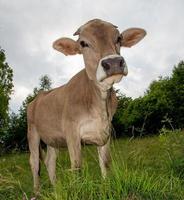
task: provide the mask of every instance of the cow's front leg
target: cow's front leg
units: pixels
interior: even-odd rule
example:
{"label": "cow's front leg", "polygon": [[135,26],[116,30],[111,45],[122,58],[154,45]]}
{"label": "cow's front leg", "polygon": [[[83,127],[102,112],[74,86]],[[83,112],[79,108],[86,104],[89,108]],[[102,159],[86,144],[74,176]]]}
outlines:
{"label": "cow's front leg", "polygon": [[67,142],[68,149],[71,163],[71,169],[72,171],[77,170],[79,170],[81,167],[81,143],[80,138],[76,137],[70,137],[70,138]]}
{"label": "cow's front leg", "polygon": [[97,147],[98,150],[99,162],[101,170],[101,171],[103,178],[105,178],[107,174],[107,168],[109,168],[110,163],[111,159],[110,154],[110,138],[107,143],[103,146],[101,146]]}

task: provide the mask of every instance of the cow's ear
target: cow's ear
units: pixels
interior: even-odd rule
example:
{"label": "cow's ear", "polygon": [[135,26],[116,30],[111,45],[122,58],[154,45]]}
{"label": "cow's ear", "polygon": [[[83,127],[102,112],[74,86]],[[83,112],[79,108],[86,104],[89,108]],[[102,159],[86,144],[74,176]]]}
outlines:
{"label": "cow's ear", "polygon": [[79,44],[75,41],[69,38],[61,38],[57,40],[53,43],[53,48],[67,56],[67,55],[71,55],[80,54],[80,49]]}
{"label": "cow's ear", "polygon": [[130,47],[134,45],[144,38],[146,34],[146,31],[144,29],[138,28],[130,28],[126,30],[121,33],[121,46],[128,47]]}

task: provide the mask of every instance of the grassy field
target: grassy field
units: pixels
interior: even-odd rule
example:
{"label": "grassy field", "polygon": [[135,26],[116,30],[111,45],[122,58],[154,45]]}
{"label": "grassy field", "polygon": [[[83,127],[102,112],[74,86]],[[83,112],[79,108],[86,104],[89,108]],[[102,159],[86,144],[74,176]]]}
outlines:
{"label": "grassy field", "polygon": [[[147,200],[151,199],[160,200],[171,200],[184,199],[184,132],[178,131],[173,132],[163,131],[161,135],[152,137],[131,139],[122,139],[113,141],[111,145],[113,158],[112,165],[107,178],[103,180],[100,175],[100,171],[98,163],[96,148],[89,146],[83,148],[83,170],[79,173],[72,173],[68,170],[70,167],[68,152],[65,150],[61,150],[58,158],[57,167],[57,183],[54,188],[50,185],[44,165],[42,165],[41,178],[41,189],[39,199],[48,200],[97,200],[136,200],[143,199]],[[3,200],[24,200],[29,199],[32,195],[32,178],[28,161],[29,155],[26,153],[17,153],[0,157],[0,199]]]}

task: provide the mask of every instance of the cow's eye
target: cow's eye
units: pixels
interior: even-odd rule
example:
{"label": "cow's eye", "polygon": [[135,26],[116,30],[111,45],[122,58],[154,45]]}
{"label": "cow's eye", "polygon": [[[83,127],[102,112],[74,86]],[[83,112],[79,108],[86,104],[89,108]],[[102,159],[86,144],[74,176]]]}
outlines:
{"label": "cow's eye", "polygon": [[121,36],[118,36],[116,43],[120,43],[119,44],[121,43],[121,38],[122,40]]}
{"label": "cow's eye", "polygon": [[82,48],[89,47],[89,45],[84,41],[80,41],[80,44]]}

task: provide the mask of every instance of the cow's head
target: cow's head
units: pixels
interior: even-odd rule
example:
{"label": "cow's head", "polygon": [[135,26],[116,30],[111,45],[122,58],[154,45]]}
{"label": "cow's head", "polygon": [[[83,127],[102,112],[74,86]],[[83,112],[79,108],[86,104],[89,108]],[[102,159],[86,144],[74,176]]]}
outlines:
{"label": "cow's head", "polygon": [[93,80],[99,84],[112,86],[114,82],[119,82],[123,76],[125,76],[129,73],[124,59],[120,54],[120,47],[130,47],[134,45],[140,41],[146,34],[146,30],[139,28],[130,28],[126,30],[121,33],[118,31],[117,27],[107,22],[97,19],[95,19],[88,22],[79,28],[74,34],[79,36],[78,40],[75,41],[69,38],[61,38],[55,41],[53,45],[54,49],[59,51],[66,55],[82,54],[84,59],[87,74],[90,79]]}

